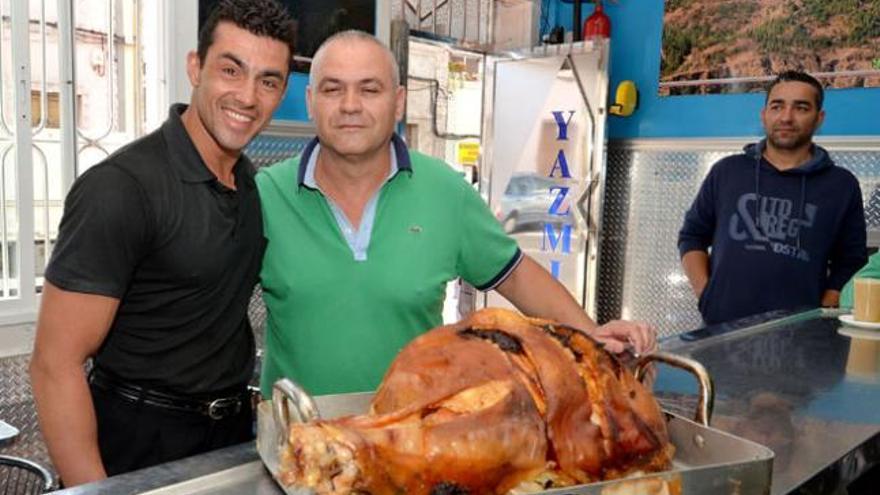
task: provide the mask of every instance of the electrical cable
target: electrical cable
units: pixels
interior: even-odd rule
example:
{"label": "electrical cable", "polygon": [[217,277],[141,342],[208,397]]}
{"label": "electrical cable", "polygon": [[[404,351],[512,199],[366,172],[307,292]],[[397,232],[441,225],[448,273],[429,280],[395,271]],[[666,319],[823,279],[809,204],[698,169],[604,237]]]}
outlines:
{"label": "electrical cable", "polygon": [[442,92],[446,94],[444,90],[440,88],[439,81],[435,79],[412,76],[408,76],[409,80],[424,82],[428,83],[431,90],[430,95],[432,111],[432,133],[439,138],[449,140],[472,139],[481,139],[481,135],[461,134],[457,134],[445,132],[440,133],[437,121],[438,109],[438,93]]}

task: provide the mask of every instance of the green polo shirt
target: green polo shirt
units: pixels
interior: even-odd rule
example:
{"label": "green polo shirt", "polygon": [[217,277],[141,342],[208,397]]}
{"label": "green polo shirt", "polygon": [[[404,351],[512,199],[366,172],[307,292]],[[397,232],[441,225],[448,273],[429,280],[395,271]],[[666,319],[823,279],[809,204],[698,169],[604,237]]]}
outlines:
{"label": "green polo shirt", "polygon": [[507,236],[478,193],[444,162],[406,149],[402,141],[395,135],[391,144],[396,167],[378,193],[372,218],[367,213],[358,230],[370,229],[365,253],[343,232],[333,206],[317,187],[308,185],[310,158],[318,143],[315,139],[301,155],[261,170],[257,176],[267,242],[261,274],[264,300],[268,311],[261,386],[265,396],[279,377],[291,377],[315,395],[374,390],[398,351],[421,332],[441,324],[446,282],[460,277],[484,291],[500,285],[523,257],[514,240]]}

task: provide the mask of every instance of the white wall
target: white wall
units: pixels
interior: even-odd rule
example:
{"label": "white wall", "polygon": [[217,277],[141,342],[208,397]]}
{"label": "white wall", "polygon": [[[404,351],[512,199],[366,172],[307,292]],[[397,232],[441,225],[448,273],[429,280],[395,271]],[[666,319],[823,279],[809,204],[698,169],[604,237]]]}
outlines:
{"label": "white wall", "polygon": [[186,75],[186,67],[185,63],[187,54],[190,50],[195,50],[197,46],[198,28],[198,0],[161,0],[165,4],[166,34],[165,41],[167,46],[166,57],[167,91],[167,99],[168,103],[181,102],[188,103],[190,99],[190,85]]}

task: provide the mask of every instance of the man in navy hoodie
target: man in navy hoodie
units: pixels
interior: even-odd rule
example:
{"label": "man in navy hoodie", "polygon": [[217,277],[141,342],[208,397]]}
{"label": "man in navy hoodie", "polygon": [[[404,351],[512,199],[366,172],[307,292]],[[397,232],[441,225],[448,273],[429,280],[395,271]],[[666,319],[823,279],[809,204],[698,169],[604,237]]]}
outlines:
{"label": "man in navy hoodie", "polygon": [[772,310],[837,305],[842,286],[867,260],[865,223],[860,186],[851,172],[834,165],[826,150],[812,142],[812,136],[824,120],[822,85],[815,79],[803,72],[789,71],[781,74],[770,84],[761,117],[766,134],[765,140],[744,147],[744,153],[722,159],[713,166],[686,216],[679,235],[678,244],[684,270],[699,300],[699,309],[707,325]]}

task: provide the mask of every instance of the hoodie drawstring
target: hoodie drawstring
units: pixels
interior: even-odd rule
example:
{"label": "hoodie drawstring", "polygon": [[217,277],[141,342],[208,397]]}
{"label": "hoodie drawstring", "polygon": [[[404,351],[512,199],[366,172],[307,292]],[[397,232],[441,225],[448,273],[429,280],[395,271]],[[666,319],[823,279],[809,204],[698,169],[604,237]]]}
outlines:
{"label": "hoodie drawstring", "polygon": [[[793,170],[789,170],[779,173],[789,177],[796,174],[801,176],[800,203],[796,212],[797,218],[793,218],[791,222],[797,222],[796,245],[799,251],[801,247],[801,230],[806,224],[806,183],[809,176],[834,166],[826,150],[818,145],[813,144],[811,150],[811,158]],[[757,230],[766,236],[766,226],[761,223],[761,208],[760,177],[764,150],[766,146],[766,139],[744,146],[744,153],[754,158],[755,174],[755,196],[756,202],[754,219]],[[771,163],[767,162],[768,169],[774,169]]]}
{"label": "hoodie drawstring", "polygon": [[797,240],[797,247],[800,252],[801,230],[805,223],[805,218],[806,184],[807,176],[802,174],[801,189],[800,208],[798,217]]}
{"label": "hoodie drawstring", "polygon": [[[766,230],[760,221],[761,217],[760,212],[761,203],[760,186],[760,163],[762,159],[762,147],[759,145],[755,158],[755,195],[756,199],[755,208],[755,224],[758,230],[766,236],[767,234]],[[800,202],[798,212],[798,216],[796,220],[798,224],[796,239],[796,246],[800,251],[801,243],[801,229],[805,223],[806,187],[807,176],[804,173],[801,178]]]}
{"label": "hoodie drawstring", "polygon": [[755,161],[755,195],[756,199],[755,208],[755,222],[756,228],[760,231],[766,236],[766,231],[763,227],[760,221],[760,192],[759,188],[760,168],[761,155],[759,152]]}

